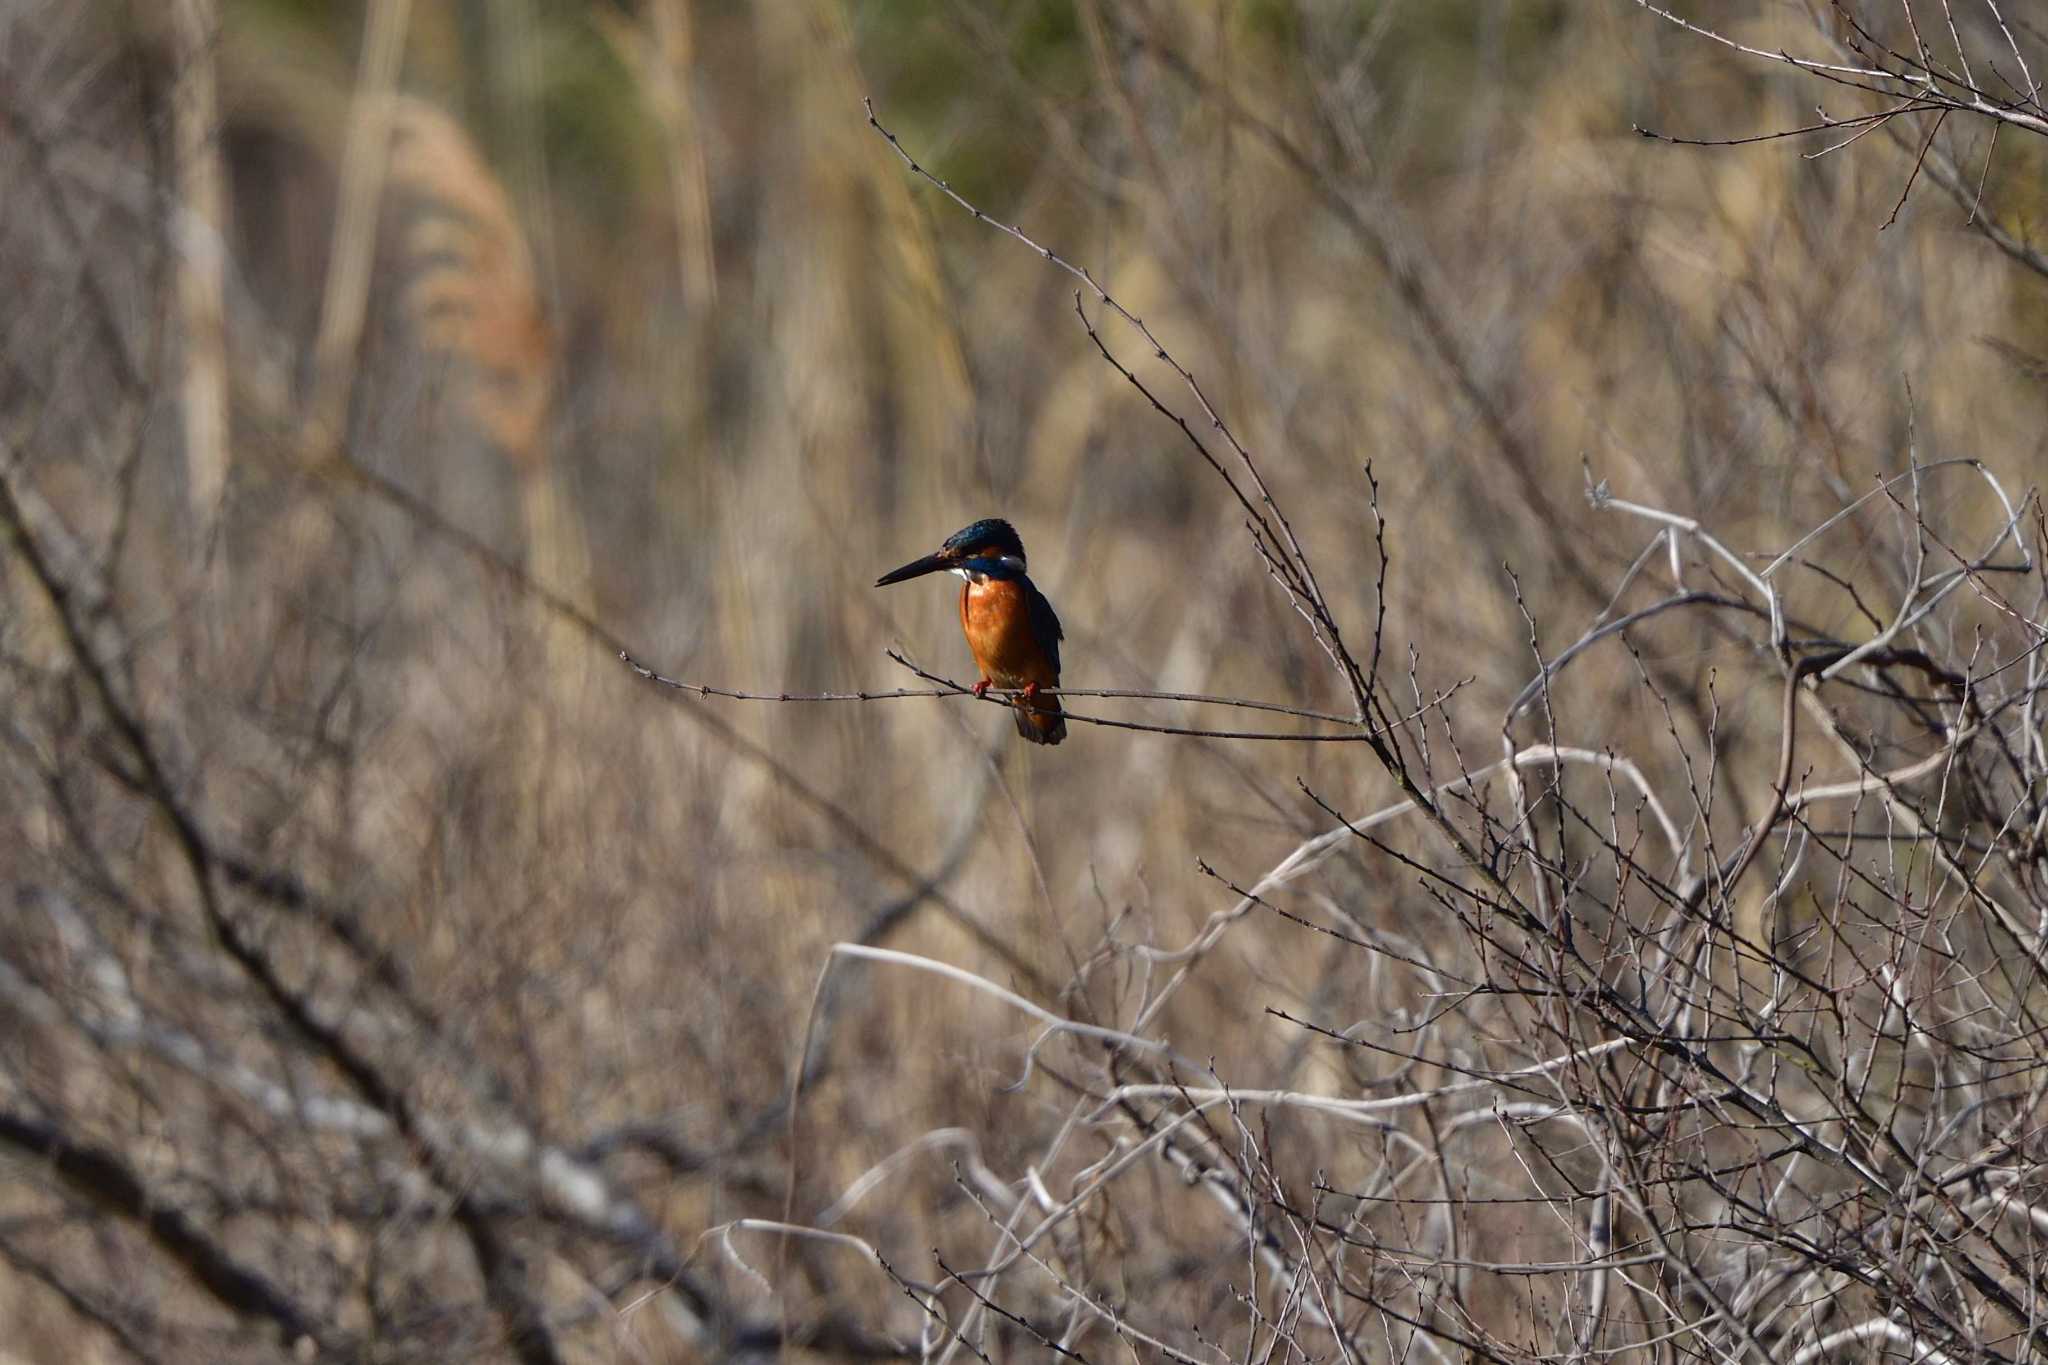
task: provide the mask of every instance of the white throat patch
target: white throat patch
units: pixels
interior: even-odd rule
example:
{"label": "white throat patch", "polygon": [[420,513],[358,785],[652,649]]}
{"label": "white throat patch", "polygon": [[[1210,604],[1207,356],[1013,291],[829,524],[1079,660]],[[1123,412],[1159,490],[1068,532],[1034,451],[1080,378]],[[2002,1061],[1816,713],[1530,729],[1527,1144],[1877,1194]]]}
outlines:
{"label": "white throat patch", "polygon": [[[963,566],[954,566],[949,571],[972,585],[985,585],[990,579],[990,575],[973,571]],[[996,560],[1005,570],[1020,574],[1025,571],[1025,561],[1020,557],[1012,555],[1003,555]]]}

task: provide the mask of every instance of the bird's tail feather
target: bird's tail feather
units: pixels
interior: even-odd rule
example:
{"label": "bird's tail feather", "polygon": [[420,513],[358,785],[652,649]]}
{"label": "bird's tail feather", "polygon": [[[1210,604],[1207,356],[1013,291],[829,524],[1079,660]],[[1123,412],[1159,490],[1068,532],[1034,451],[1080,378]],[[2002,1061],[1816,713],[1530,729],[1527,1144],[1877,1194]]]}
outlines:
{"label": "bird's tail feather", "polygon": [[1020,735],[1031,742],[1048,745],[1057,745],[1066,737],[1067,730],[1065,718],[1051,698],[1027,702],[1020,699],[1013,711],[1016,726]]}

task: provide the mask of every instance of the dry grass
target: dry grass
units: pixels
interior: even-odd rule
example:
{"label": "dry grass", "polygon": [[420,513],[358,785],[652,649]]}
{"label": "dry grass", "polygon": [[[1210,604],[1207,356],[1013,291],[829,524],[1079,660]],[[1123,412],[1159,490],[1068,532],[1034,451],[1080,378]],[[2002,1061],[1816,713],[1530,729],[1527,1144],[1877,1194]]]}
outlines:
{"label": "dry grass", "polygon": [[[822,1356],[929,1354],[1225,1359],[1789,1359],[1802,1350],[2040,1350],[1988,1289],[1881,1246],[1833,1282],[1743,1220],[1765,1176],[1798,1188],[1781,1230],[1820,1243],[1874,1210],[1830,1195],[2006,1134],[1970,1198],[2010,1202],[2033,1180],[2037,979],[2013,965],[2039,906],[2033,578],[1978,571],[1910,636],[1934,669],[1967,672],[2012,708],[1973,722],[1912,659],[1809,694],[1753,610],[1674,610],[1589,648],[1506,729],[1509,702],[1598,618],[1682,587],[1765,602],[1698,534],[1630,569],[1663,525],[1587,497],[1588,485],[1699,524],[1753,569],[1914,461],[1983,460],[2037,556],[2043,279],[1965,224],[1967,209],[1926,177],[1887,229],[1926,124],[1808,161],[1809,144],[1674,148],[1630,129],[1740,138],[1864,100],[1686,34],[1634,5],[841,5],[518,6],[516,62],[491,7],[414,6],[373,239],[332,237],[362,34],[295,6],[224,0],[217,78],[228,231],[185,207],[173,46],[116,6],[0,4],[0,314],[0,882],[0,1297],[21,1359],[347,1359],[699,1360],[773,1351],[788,1331]],[[1364,708],[1245,532],[1246,508],[1090,342],[1067,273],[943,199],[866,125],[863,95],[921,163],[1099,280],[1192,374],[1265,477],[1384,713],[1408,717],[1396,750],[1140,734],[1078,724],[1060,749],[1026,751],[999,713],[958,699],[796,704],[682,699],[617,664],[618,647],[674,676],[770,693],[915,686],[883,650],[965,677],[952,595],[927,583],[876,592],[873,577],[983,514],[1013,520],[1066,626],[1069,683]],[[1774,580],[1795,646],[1867,641],[1898,608],[1912,544],[2013,563],[2000,500],[1976,473],[1948,468],[1863,504]],[[1686,886],[1631,773],[1673,812],[1693,874],[1726,861],[1771,811],[1787,696],[1803,707],[1792,787],[1902,767],[1966,732],[1949,779],[1825,808],[1794,877],[1786,822],[1734,887]],[[183,459],[206,360],[192,261],[219,259],[233,419],[217,521]],[[1627,1028],[1628,968],[1658,959],[1686,1005],[1750,1034],[1704,1040],[1683,1067]],[[1244,477],[1174,372],[1083,289],[1103,343]],[[1986,177],[1985,222],[2021,237],[2042,139],[2008,127]],[[1357,839],[1336,823],[1552,742],[1587,759],[1530,761]],[[1757,1038],[1811,977],[1845,1002],[1819,1061]],[[370,261],[361,345],[316,358],[331,260]],[[1312,727],[1219,706],[1091,699],[1074,710],[1192,728]],[[2004,1293],[2039,1285],[2031,1242],[1972,1204],[1973,1255]],[[1722,31],[1762,49],[1826,43],[1796,6],[1752,5]],[[1954,116],[1939,144],[1975,185],[1989,125]],[[1702,1075],[1767,1074],[1771,1115],[1733,1109]],[[1803,1123],[1842,1161],[1802,1175],[1771,1144]],[[996,989],[1144,1046],[1055,1036]],[[1895,989],[1946,1047],[1917,1051],[1882,999]],[[333,448],[305,436],[337,381],[349,402]],[[1551,934],[1565,921],[1608,954],[1581,972]],[[1597,1259],[1610,1221],[1614,1274],[1499,1271]],[[915,1291],[1016,1256],[1006,1221],[1044,1262]],[[1894,836],[1916,822],[1945,834],[1947,863]],[[166,1209],[258,1293],[165,1231]],[[1841,1118],[1845,1085],[1896,1150]],[[1508,1073],[1593,1048],[1539,1085]]]}

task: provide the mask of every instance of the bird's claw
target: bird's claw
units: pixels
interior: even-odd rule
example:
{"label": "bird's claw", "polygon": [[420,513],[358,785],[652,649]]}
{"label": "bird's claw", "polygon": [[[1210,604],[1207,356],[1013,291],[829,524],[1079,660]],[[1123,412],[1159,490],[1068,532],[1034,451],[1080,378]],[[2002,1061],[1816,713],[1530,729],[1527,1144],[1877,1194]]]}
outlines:
{"label": "bird's claw", "polygon": [[992,679],[982,678],[974,684],[971,690],[974,697],[978,699],[985,697],[992,684]]}
{"label": "bird's claw", "polygon": [[1028,700],[1036,697],[1039,692],[1039,685],[1035,682],[1027,682],[1022,690],[1022,694],[1023,698]]}

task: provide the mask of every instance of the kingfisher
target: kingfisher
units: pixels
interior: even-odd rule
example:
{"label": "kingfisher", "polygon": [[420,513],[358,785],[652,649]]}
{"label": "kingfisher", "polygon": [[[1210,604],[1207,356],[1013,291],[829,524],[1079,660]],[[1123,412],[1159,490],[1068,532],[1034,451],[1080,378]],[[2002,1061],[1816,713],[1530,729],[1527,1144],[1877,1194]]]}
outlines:
{"label": "kingfisher", "polygon": [[1062,627],[1051,605],[1027,576],[1025,551],[1018,533],[1007,521],[992,518],[977,521],[947,538],[937,552],[906,564],[877,579],[878,588],[938,571],[951,571],[965,580],[960,599],[960,616],[966,639],[981,675],[972,692],[982,697],[991,686],[1021,690],[1013,714],[1019,734],[1035,744],[1056,745],[1066,737],[1066,721],[1054,698],[1039,696],[1040,689],[1059,687]]}

